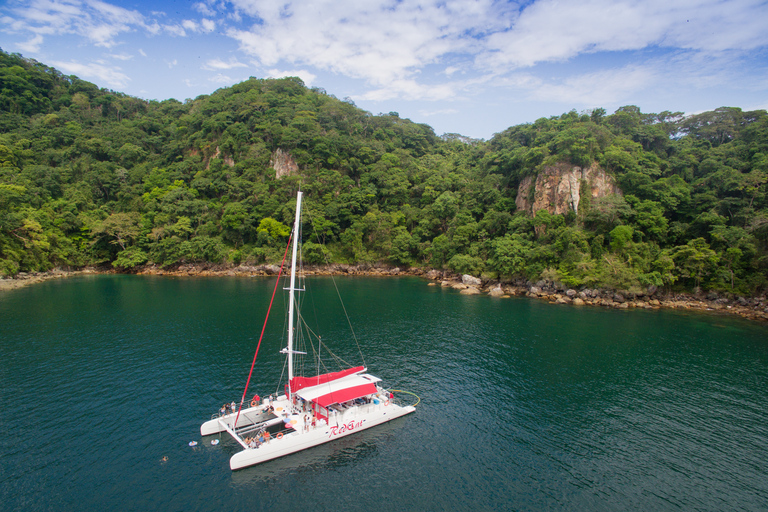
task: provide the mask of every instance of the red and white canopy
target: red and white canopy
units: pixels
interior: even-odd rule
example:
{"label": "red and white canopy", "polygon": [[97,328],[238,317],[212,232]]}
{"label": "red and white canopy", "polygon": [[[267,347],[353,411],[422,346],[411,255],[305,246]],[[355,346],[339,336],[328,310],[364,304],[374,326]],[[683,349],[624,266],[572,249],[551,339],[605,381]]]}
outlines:
{"label": "red and white canopy", "polygon": [[368,395],[375,394],[377,390],[376,385],[381,379],[371,375],[363,373],[366,369],[361,366],[338,372],[326,374],[315,377],[298,377],[293,379],[291,383],[292,389],[302,399],[316,403],[323,408],[336,403],[341,403]]}

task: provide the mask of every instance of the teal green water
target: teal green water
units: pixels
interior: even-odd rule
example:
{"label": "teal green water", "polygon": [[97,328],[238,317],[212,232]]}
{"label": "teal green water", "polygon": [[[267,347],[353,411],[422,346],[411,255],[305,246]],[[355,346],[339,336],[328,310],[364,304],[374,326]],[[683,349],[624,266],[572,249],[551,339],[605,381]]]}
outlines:
{"label": "teal green water", "polygon": [[[51,282],[0,294],[0,501],[3,510],[480,510],[764,510],[768,501],[768,341],[766,326],[727,317],[671,311],[622,311],[550,305],[539,301],[466,296],[410,278],[336,278],[369,370],[394,388],[412,391],[422,399],[415,413],[383,426],[295,455],[233,473],[227,462],[238,447],[224,436],[217,447],[199,436],[199,427],[224,401],[240,398],[274,282],[265,278],[172,278],[125,276],[92,276]],[[303,314],[337,353],[352,363],[359,363],[358,348],[348,340],[332,280],[325,278],[309,279]],[[250,388],[262,394],[276,391],[282,370],[283,304],[276,304]]]}

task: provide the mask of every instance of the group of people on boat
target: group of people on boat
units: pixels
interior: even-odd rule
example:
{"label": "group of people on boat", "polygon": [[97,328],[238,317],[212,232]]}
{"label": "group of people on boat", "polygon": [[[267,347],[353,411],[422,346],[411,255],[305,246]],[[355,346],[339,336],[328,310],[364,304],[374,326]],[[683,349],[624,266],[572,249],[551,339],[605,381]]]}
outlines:
{"label": "group of people on boat", "polygon": [[250,448],[257,448],[271,439],[271,435],[269,431],[265,430],[260,430],[255,437],[247,437],[242,440]]}
{"label": "group of people on boat", "polygon": [[[228,414],[236,413],[238,409],[237,403],[233,401],[231,403],[227,403],[223,404],[219,411],[220,416],[230,415]],[[268,404],[263,410],[263,412],[274,412],[274,407],[273,405],[274,397],[270,394]],[[257,393],[250,402],[250,407],[257,407],[261,402],[261,398]]]}
{"label": "group of people on boat", "polygon": [[237,412],[237,404],[233,401],[230,403],[224,403],[219,412],[221,416],[222,416]]}

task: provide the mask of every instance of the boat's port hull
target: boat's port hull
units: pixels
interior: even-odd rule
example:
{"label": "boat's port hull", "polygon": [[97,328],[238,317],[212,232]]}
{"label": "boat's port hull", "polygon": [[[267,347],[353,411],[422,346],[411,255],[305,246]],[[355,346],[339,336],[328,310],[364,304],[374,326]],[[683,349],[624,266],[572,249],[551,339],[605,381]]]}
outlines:
{"label": "boat's port hull", "polygon": [[283,436],[279,439],[273,438],[254,449],[246,449],[233,455],[230,460],[230,466],[233,471],[294,453],[338,439],[387,422],[415,411],[415,407],[411,406],[401,407],[393,404],[387,407],[381,406],[361,414],[344,414],[330,420],[330,424],[319,425],[306,431],[299,430]]}

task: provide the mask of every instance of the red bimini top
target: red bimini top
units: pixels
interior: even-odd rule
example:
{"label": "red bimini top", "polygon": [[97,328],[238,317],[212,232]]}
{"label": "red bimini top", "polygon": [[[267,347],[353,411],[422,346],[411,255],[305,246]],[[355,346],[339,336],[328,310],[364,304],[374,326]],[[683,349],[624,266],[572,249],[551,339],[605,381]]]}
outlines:
{"label": "red bimini top", "polygon": [[323,408],[336,403],[341,403],[368,395],[376,394],[377,390],[376,383],[382,379],[363,373],[366,369],[361,366],[341,371],[308,378],[300,377],[292,379],[292,389],[302,399],[316,403]]}
{"label": "red bimini top", "polygon": [[290,388],[292,392],[296,393],[303,388],[315,386],[321,384],[359,373],[361,373],[367,369],[362,366],[358,366],[348,369],[324,374],[313,377],[301,377],[303,376],[294,377],[290,382]]}

